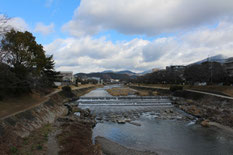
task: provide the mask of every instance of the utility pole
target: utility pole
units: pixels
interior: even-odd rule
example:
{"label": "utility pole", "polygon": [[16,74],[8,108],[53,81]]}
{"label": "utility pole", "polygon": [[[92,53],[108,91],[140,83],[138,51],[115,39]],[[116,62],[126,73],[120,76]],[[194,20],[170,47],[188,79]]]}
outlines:
{"label": "utility pole", "polygon": [[210,69],[210,81],[212,85],[213,83],[213,61],[212,61],[210,56],[208,54],[208,61],[207,59],[208,64],[211,63],[211,66],[209,67]]}
{"label": "utility pole", "polygon": [[211,61],[211,84],[213,84],[213,61]]}

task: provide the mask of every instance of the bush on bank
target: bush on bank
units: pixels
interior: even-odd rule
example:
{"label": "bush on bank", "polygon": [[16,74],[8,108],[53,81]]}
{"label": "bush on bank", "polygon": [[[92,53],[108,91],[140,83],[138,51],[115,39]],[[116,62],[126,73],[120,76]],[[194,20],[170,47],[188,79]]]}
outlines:
{"label": "bush on bank", "polygon": [[173,92],[177,91],[178,90],[183,90],[183,86],[179,86],[177,85],[175,86],[170,86],[170,91]]}

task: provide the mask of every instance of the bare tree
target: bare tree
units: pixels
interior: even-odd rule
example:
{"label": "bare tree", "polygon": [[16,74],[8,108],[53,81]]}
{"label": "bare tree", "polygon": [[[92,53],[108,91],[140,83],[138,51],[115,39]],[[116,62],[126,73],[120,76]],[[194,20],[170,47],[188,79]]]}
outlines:
{"label": "bare tree", "polygon": [[6,17],[8,16],[2,14],[2,16],[0,13],[0,37],[7,32],[10,28],[10,26],[6,23],[8,22],[10,18]]}
{"label": "bare tree", "polygon": [[10,56],[9,53],[8,53],[2,49],[2,44],[1,40],[5,37],[4,36],[11,28],[8,24],[8,23],[10,19],[10,18],[3,14],[0,14],[0,63],[4,63],[7,64],[7,61],[5,60],[9,59]]}

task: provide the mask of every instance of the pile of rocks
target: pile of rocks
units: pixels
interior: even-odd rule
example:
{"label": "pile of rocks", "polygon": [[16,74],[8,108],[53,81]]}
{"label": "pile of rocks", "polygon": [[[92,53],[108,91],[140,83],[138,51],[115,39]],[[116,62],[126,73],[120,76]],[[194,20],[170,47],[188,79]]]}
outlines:
{"label": "pile of rocks", "polygon": [[217,122],[224,125],[231,127],[233,127],[233,106],[232,102],[228,101],[214,100],[214,101],[210,99],[209,100],[205,99],[205,100],[196,101],[190,100],[186,100],[186,102],[185,103],[182,99],[181,101],[183,102],[176,101],[175,104],[176,106],[185,112],[192,115],[196,117],[201,121],[198,122],[202,122],[202,120],[208,120],[213,122]]}
{"label": "pile of rocks", "polygon": [[131,122],[137,120],[141,117],[146,117],[150,119],[162,119],[169,120],[173,119],[180,120],[187,120],[194,119],[194,117],[189,117],[186,115],[181,111],[180,111],[176,108],[157,108],[156,110],[154,109],[149,110],[147,109],[136,110],[132,110],[125,112],[115,112],[115,113],[111,111],[111,112],[98,113],[96,117],[96,121],[99,123],[110,122],[122,124]]}

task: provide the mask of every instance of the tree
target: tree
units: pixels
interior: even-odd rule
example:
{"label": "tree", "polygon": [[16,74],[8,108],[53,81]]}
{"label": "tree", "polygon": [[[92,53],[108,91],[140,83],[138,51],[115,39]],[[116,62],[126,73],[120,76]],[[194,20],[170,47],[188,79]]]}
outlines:
{"label": "tree", "polygon": [[0,15],[0,36],[6,33],[7,31],[7,29],[8,31],[10,27],[11,26],[7,25],[8,20],[9,22],[9,18],[8,17],[4,15]]}
{"label": "tree", "polygon": [[[30,88],[33,89],[37,89],[42,87],[44,88],[53,86],[54,79],[55,80],[58,73],[54,71],[54,65],[53,56],[46,57],[45,52],[42,45],[36,43],[34,36],[29,32],[22,32],[11,30],[5,34],[1,41],[0,58],[0,64],[5,70],[9,71],[10,75],[10,80],[6,77],[2,79],[2,83],[7,83],[7,79],[9,84],[5,85],[5,90],[19,89],[22,90]],[[29,91],[24,91],[27,92]]]}
{"label": "tree", "polygon": [[201,64],[198,64],[192,65],[186,68],[185,71],[184,75],[187,82],[193,84],[196,82],[205,82],[210,84],[215,83],[217,83],[226,82],[227,76],[227,75],[223,67],[220,63],[216,62],[205,62]]}
{"label": "tree", "polygon": [[36,68],[36,71],[41,70],[42,66],[44,66],[45,62],[45,56],[44,51],[42,46],[37,44],[35,40],[35,37],[29,32],[22,32],[16,31],[12,29],[10,32],[6,33],[4,37],[1,42],[2,47],[1,56],[3,62],[15,68],[22,66],[31,70],[33,69],[31,68]]}
{"label": "tree", "polygon": [[55,63],[53,59],[53,55],[50,56],[46,58],[46,62],[44,68],[42,72],[42,76],[45,81],[43,82],[47,84],[45,85],[50,87],[54,86],[54,81],[60,81],[59,77],[60,78],[58,75],[59,75],[59,72],[56,72],[54,69]]}

